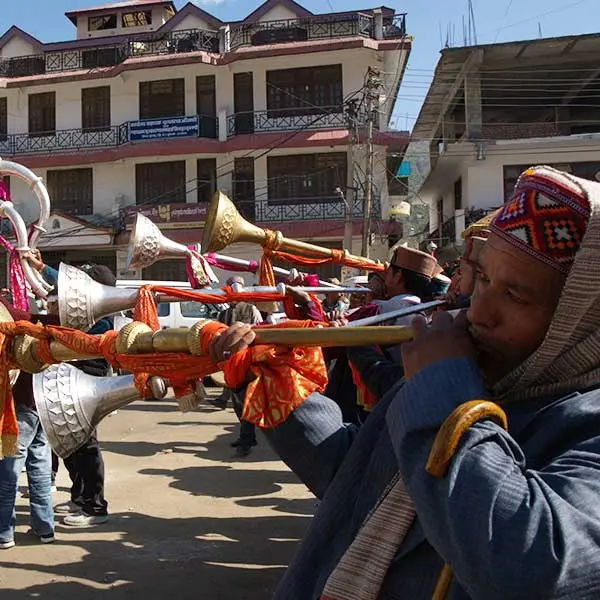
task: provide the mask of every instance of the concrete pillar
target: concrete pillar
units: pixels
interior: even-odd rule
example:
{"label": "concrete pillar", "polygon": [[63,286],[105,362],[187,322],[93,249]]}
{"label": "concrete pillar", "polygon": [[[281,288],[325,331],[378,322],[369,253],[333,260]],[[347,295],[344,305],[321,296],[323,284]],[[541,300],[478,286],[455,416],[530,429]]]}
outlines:
{"label": "concrete pillar", "polygon": [[197,186],[198,188],[197,175],[197,161],[195,157],[186,159],[186,203],[197,203],[198,197]]}
{"label": "concrete pillar", "polygon": [[219,52],[222,54],[230,52],[231,48],[230,41],[231,43],[231,38],[230,25],[226,25],[219,29]]}
{"label": "concrete pillar", "polygon": [[184,80],[184,97],[185,115],[189,116],[197,114],[196,87],[196,79],[195,75],[187,74]]}
{"label": "concrete pillar", "polygon": [[228,117],[226,109],[220,109],[218,112],[218,137],[219,141],[223,142],[227,140],[228,136]]}
{"label": "concrete pillar", "polygon": [[465,76],[464,89],[465,97],[466,132],[468,141],[476,141],[483,139],[482,124],[482,102],[481,73],[478,68]]}
{"label": "concrete pillar", "polygon": [[142,279],[142,269],[132,270],[127,269],[127,248],[120,248],[116,250],[116,274],[118,279],[132,279],[137,280]]}
{"label": "concrete pillar", "polygon": [[376,8],[373,10],[374,20],[374,39],[380,40],[384,38],[383,15],[382,8]]}

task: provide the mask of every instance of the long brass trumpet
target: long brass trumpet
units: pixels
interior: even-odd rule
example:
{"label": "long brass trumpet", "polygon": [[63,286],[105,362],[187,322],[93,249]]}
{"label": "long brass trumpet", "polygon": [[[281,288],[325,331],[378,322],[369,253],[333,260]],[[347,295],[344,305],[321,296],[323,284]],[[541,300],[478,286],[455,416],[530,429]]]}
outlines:
{"label": "long brass trumpet", "polygon": [[[231,200],[223,192],[217,191],[213,198],[209,207],[203,235],[202,248],[202,253],[220,251],[235,242],[246,242],[264,245],[267,235],[264,229],[250,223],[242,217]],[[330,258],[334,255],[331,249],[308,243],[284,237],[281,232],[277,232],[278,245],[282,250],[296,251],[310,257],[325,258]],[[373,260],[348,255],[375,267],[380,264]]]}
{"label": "long brass trumpet", "polygon": [[[59,316],[62,325],[85,331],[89,329],[101,318],[134,308],[138,297],[138,288],[124,288],[107,286],[94,281],[88,274],[72,266],[60,263],[58,279],[58,294]],[[263,286],[245,287],[235,283],[232,287],[235,292],[248,293],[276,293],[283,297],[286,292],[286,286],[282,283],[274,287]],[[299,287],[298,290],[310,293],[326,293],[330,290],[342,293],[366,293],[370,290],[365,288],[337,287]],[[203,294],[222,296],[225,304],[225,292],[220,289],[207,288],[194,291],[198,296],[197,300],[201,302]],[[156,301],[166,303],[183,301],[179,296],[158,293],[154,295]]]}
{"label": "long brass trumpet", "polygon": [[[160,260],[177,259],[185,259],[192,253],[186,246],[170,239],[164,235],[156,224],[143,215],[138,213],[130,237],[126,264],[128,269],[138,269],[148,267]],[[245,271],[253,265],[250,261],[218,254],[211,254],[215,259],[234,270],[240,267]],[[291,276],[293,279],[299,275],[296,269],[288,270],[278,267],[274,267],[275,274],[285,277]],[[319,285],[326,287],[334,287],[334,284],[324,281],[319,281]],[[256,272],[256,266],[252,272]]]}

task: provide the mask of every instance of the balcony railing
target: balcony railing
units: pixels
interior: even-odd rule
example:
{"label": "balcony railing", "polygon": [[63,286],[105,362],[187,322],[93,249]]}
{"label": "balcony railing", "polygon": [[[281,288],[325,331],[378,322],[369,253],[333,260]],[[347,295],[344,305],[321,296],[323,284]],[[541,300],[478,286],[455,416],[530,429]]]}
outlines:
{"label": "balcony railing", "polygon": [[258,46],[289,42],[310,41],[315,40],[354,36],[374,37],[374,20],[373,16],[361,13],[356,13],[342,16],[336,15],[260,22],[232,27],[230,33],[230,46],[232,50],[245,46]]}
{"label": "balcony railing", "polygon": [[215,53],[219,53],[219,33],[201,29],[176,30],[162,35],[155,34],[135,36],[123,42],[112,45],[87,48],[79,48],[45,52],[44,54],[10,58],[0,60],[0,77],[23,77],[76,70],[102,68],[115,66],[130,58],[144,56],[155,56],[169,54],[178,54],[201,50]]}
{"label": "balcony railing", "polygon": [[307,18],[268,21],[224,27],[218,32],[201,29],[192,29],[171,31],[161,35],[154,33],[136,35],[113,44],[70,49],[52,50],[36,55],[0,59],[0,77],[24,77],[69,71],[112,67],[120,64],[129,58],[186,53],[196,51],[215,53],[236,51],[239,47],[258,46],[289,42],[310,41],[358,36],[367,38],[400,39],[406,36],[406,14],[399,14],[383,20],[383,31],[375,31],[376,18],[372,15],[363,13],[344,13],[346,14],[316,16]]}
{"label": "balcony railing", "polygon": [[452,244],[456,242],[456,220],[454,216],[453,218],[449,219],[442,224],[442,239],[444,246]]}
{"label": "balcony railing", "polygon": [[287,131],[299,129],[310,130],[341,128],[347,128],[346,117],[341,106],[334,107],[322,107],[308,110],[295,108],[236,113],[228,116],[227,121],[227,129],[228,137],[232,137],[240,134],[257,133],[276,131]]}
{"label": "balcony railing", "polygon": [[113,148],[134,142],[153,141],[166,139],[199,137],[214,139],[218,137],[217,118],[198,115],[184,117],[170,117],[127,122],[122,124],[105,128],[89,129],[73,129],[31,134],[11,134],[0,139],[0,155],[15,155],[92,149]]}
{"label": "balcony railing", "polygon": [[[346,204],[336,196],[322,198],[306,199],[291,199],[256,202],[255,207],[255,222],[267,223],[308,220],[344,220],[346,215]],[[364,198],[360,197],[353,203],[352,218],[362,218],[364,211]],[[379,196],[374,196],[372,206],[372,218],[381,218],[381,204]]]}

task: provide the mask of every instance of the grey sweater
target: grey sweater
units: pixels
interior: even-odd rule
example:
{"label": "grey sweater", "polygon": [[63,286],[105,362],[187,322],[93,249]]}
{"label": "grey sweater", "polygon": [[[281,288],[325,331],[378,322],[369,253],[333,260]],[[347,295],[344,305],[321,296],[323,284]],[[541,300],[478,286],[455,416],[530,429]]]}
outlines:
{"label": "grey sweater", "polygon": [[478,367],[468,359],[454,359],[430,365],[406,384],[399,383],[378,405],[361,430],[343,424],[336,403],[315,393],[281,425],[265,434],[282,458],[322,501],[304,540],[275,593],[275,600],[318,600],[328,577],[398,468],[413,499],[418,516],[397,554],[380,593],[379,600],[429,600],[443,563],[448,561],[456,574],[447,600],[600,599],[600,390],[560,398],[544,399],[506,406],[510,433],[488,421],[476,424],[468,432],[454,457],[447,478],[436,480],[425,473],[425,464],[437,429],[453,409],[465,401],[485,397]]}

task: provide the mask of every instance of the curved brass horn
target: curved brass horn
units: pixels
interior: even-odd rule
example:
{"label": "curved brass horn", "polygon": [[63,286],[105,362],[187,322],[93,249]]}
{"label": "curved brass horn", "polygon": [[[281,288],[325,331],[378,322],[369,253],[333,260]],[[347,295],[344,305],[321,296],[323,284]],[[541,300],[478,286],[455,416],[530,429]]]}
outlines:
{"label": "curved brass horn", "polygon": [[[267,235],[264,229],[250,223],[241,216],[234,204],[223,192],[217,191],[213,198],[209,207],[202,240],[202,252],[211,252],[220,250],[235,242],[246,242],[264,245]],[[281,233],[277,232],[280,249],[296,251],[308,256],[322,258],[330,258],[333,254],[331,249],[284,237]],[[372,260],[359,258],[369,264],[374,266],[380,263]]]}
{"label": "curved brass horn", "polygon": [[[168,259],[186,259],[191,251],[185,246],[168,238],[164,235],[156,224],[143,215],[138,213],[130,238],[127,259],[127,269],[146,268],[158,261]],[[248,270],[252,263],[247,260],[213,253],[214,258],[234,271],[239,270]],[[283,277],[291,276],[294,280],[299,275],[296,269],[288,270],[278,267],[274,267],[274,272]],[[326,281],[319,281],[319,285],[325,287],[335,287],[335,285]],[[257,268],[255,265],[252,272],[256,273]]]}

